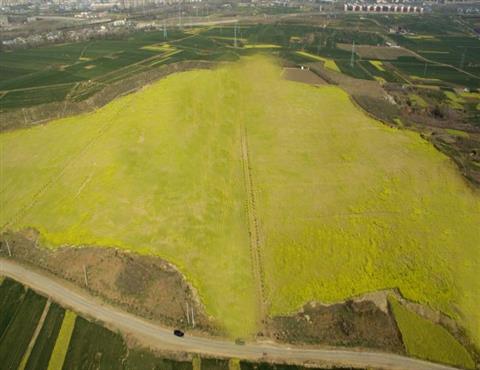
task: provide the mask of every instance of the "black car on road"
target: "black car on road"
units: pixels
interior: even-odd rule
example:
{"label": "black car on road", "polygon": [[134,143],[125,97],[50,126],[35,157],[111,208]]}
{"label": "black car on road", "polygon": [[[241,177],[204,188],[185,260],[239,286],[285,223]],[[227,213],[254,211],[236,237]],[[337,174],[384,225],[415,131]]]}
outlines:
{"label": "black car on road", "polygon": [[174,335],[178,337],[182,337],[184,336],[184,332],[180,330],[176,329],[173,332]]}

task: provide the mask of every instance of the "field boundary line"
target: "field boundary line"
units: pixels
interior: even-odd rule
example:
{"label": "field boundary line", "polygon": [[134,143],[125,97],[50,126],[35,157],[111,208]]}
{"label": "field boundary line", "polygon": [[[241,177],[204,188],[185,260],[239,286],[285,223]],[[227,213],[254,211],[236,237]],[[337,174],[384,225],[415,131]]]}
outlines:
{"label": "field boundary line", "polygon": [[423,56],[417,52],[411,49],[407,49],[412,52],[412,54],[422,61],[430,63],[438,66],[449,67],[454,69],[471,77],[471,78],[480,79],[480,76],[476,75],[461,68],[457,67],[452,64],[450,64],[434,61],[436,60],[429,59]]}
{"label": "field boundary line", "polygon": [[38,322],[35,330],[32,336],[28,346],[26,350],[23,355],[22,360],[18,368],[18,370],[24,370],[27,364],[32,351],[37,339],[44,324],[47,314],[48,314],[51,303],[50,299],[48,299],[45,305],[44,309],[40,318]]}
{"label": "field boundary line", "polygon": [[57,83],[59,84],[43,85],[30,87],[22,88],[10,89],[6,89],[0,90],[1,93],[15,92],[22,91],[35,90],[48,89],[52,87],[66,86],[70,85],[74,85],[80,81],[76,81],[78,82]]}

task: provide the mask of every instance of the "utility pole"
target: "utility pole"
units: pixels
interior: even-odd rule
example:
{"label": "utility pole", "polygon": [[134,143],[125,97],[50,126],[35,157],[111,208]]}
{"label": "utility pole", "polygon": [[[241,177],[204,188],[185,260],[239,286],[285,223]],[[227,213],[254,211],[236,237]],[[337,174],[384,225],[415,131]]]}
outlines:
{"label": "utility pole", "polygon": [[167,32],[166,23],[164,23],[163,26],[163,35],[165,41],[167,38]]}
{"label": "utility pole", "polygon": [[351,67],[354,67],[355,55],[355,42],[353,39],[352,46],[352,50],[350,64]]}
{"label": "utility pole", "polygon": [[85,265],[83,265],[84,275],[85,284],[88,289],[88,281],[87,274],[87,270]]}
{"label": "utility pole", "polygon": [[463,69],[464,67],[465,58],[466,52],[466,48],[465,48],[463,53],[462,54],[460,65],[460,69]]}
{"label": "utility pole", "polygon": [[425,62],[424,71],[423,77],[426,77],[427,67],[427,65],[428,67],[427,62]]}
{"label": "utility pole", "polygon": [[182,26],[182,12],[181,1],[179,4],[179,27],[181,30]]}
{"label": "utility pole", "polygon": [[234,48],[237,48],[237,25],[235,22],[234,29]]}
{"label": "utility pole", "polygon": [[11,250],[9,245],[8,240],[5,239],[5,242],[7,247],[8,253],[11,258],[12,255]]}
{"label": "utility pole", "polygon": [[189,305],[187,301],[186,306],[186,312],[187,324],[190,325],[189,309]]}
{"label": "utility pole", "polygon": [[194,310],[192,306],[191,310],[192,320],[192,327],[195,328],[195,323],[194,314]]}

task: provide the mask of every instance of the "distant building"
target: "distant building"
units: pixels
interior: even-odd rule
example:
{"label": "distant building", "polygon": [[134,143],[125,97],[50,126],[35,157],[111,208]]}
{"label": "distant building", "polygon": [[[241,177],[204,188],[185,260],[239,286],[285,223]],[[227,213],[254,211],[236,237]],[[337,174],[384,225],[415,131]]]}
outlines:
{"label": "distant building", "polygon": [[0,6],[11,6],[27,4],[30,1],[28,0],[0,0]]}
{"label": "distant building", "polygon": [[345,12],[358,12],[381,13],[424,13],[424,8],[420,6],[404,4],[399,3],[391,4],[379,4],[349,3],[345,3],[344,8]]}
{"label": "distant building", "polygon": [[135,8],[146,7],[153,5],[177,4],[180,3],[193,3],[200,2],[203,0],[119,0],[119,4],[120,4],[122,8],[129,9]]}
{"label": "distant building", "polygon": [[125,26],[127,22],[125,21],[127,20],[124,19],[120,20],[116,20],[113,22],[113,26],[117,27],[120,26]]}

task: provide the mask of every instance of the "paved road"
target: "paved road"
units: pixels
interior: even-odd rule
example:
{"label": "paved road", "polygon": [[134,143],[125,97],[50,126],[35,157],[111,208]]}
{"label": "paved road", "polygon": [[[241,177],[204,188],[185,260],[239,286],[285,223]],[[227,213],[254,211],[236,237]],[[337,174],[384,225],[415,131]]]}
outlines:
{"label": "paved road", "polygon": [[453,368],[393,354],[342,349],[319,349],[305,348],[263,343],[248,343],[244,345],[237,345],[232,342],[224,340],[186,335],[182,338],[175,337],[170,329],[165,328],[106,304],[95,298],[71,284],[42,272],[38,272],[23,266],[11,260],[0,258],[0,274],[8,276],[39,292],[49,296],[53,300],[73,309],[78,312],[103,322],[124,332],[138,337],[160,349],[191,352],[255,360],[265,358],[295,362],[318,361],[341,365],[390,369],[433,370],[444,370]]}

